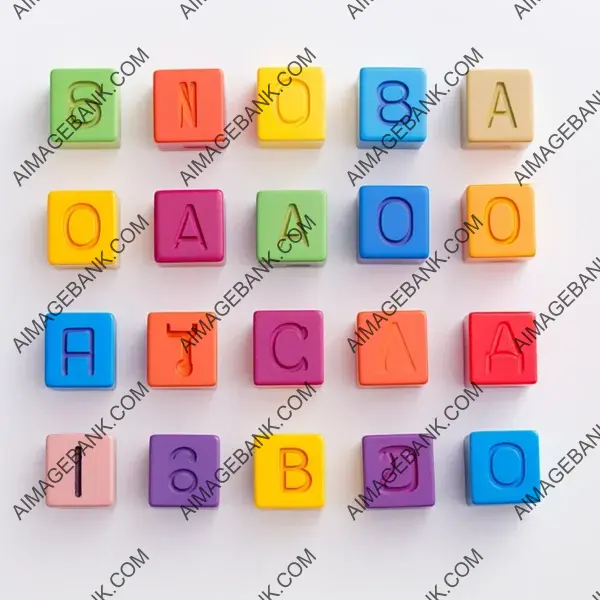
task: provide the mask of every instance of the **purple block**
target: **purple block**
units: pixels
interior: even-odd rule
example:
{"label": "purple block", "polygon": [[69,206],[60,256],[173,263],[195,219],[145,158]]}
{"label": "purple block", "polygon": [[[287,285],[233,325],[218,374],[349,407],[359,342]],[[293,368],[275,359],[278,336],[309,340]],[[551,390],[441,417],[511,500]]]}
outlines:
{"label": "purple block", "polygon": [[[362,441],[364,493],[367,498],[372,496],[373,500],[368,502],[368,508],[396,508],[433,506],[435,502],[434,462],[432,440],[422,437],[418,434],[399,434],[397,435],[376,435],[364,436]],[[392,467],[392,458],[395,458],[395,471]],[[374,481],[379,482],[383,487],[374,485]],[[369,497],[367,487],[372,491]]]}
{"label": "purple block", "polygon": [[292,386],[305,384],[320,385],[324,382],[324,358],[323,315],[321,311],[313,310],[299,310],[297,311],[258,311],[254,313],[253,336],[253,350],[254,362],[253,366],[254,384],[258,386]]}
{"label": "purple block", "polygon": [[150,439],[149,462],[149,505],[156,507],[178,507],[182,505],[190,505],[189,497],[194,493],[198,499],[191,504],[213,509],[219,505],[219,488],[207,485],[207,480],[217,483],[215,473],[219,467],[219,437],[212,435],[191,435],[173,434],[171,435],[152,435]]}
{"label": "purple block", "polygon": [[168,190],[170,191],[156,191],[154,203],[154,250],[156,262],[171,264],[193,264],[214,265],[223,264],[225,259],[225,237],[223,193],[219,190]]}

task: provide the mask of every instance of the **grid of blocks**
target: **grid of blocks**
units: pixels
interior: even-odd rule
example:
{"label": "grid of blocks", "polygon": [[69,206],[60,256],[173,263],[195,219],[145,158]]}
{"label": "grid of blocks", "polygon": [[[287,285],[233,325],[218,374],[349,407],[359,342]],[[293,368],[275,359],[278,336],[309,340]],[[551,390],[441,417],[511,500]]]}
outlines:
{"label": "grid of blocks", "polygon": [[[399,294],[385,311],[365,311],[357,314],[356,383],[363,388],[421,386],[428,384],[427,316],[423,311],[400,310],[407,300]],[[369,186],[359,188],[357,207],[357,260],[362,263],[425,263],[430,255],[430,197],[426,186]],[[161,149],[206,148],[209,144],[234,138],[226,121],[223,72],[217,69],[159,70],[154,73],[154,140]],[[113,314],[71,312],[61,309],[48,315],[45,334],[45,380],[47,387],[66,390],[114,389],[117,376],[116,322]],[[226,258],[225,197],[220,189],[158,190],[154,198],[154,259],[160,266],[223,266]],[[219,310],[149,313],[147,323],[147,380],[150,387],[177,389],[216,387],[218,378],[217,345]],[[52,191],[48,198],[48,260],[51,265],[89,271],[101,255],[117,269],[127,228],[119,231],[118,198],[114,191]],[[263,190],[256,196],[256,253],[260,266],[324,266],[327,256],[327,196],[324,190]],[[319,310],[255,311],[253,321],[253,377],[255,386],[321,386],[325,381],[323,315]],[[462,138],[464,148],[515,148],[533,141],[533,91],[530,71],[475,69],[467,74],[462,106]],[[394,149],[418,149],[427,139],[426,74],[422,68],[361,68],[358,80],[358,149],[394,139]],[[461,242],[464,260],[494,262],[532,259],[536,254],[534,192],[530,185],[492,184],[468,186],[462,199],[462,216],[480,223]],[[476,386],[527,386],[537,382],[537,360],[534,313],[525,312],[470,313],[464,321],[465,381]],[[465,438],[466,498],[470,504],[515,504],[540,483],[540,445],[536,431],[477,431]],[[110,82],[111,69],[56,69],[51,72],[50,128],[64,137],[62,148],[120,147],[120,93]],[[254,448],[255,505],[266,509],[319,508],[325,504],[325,448],[319,434],[274,434]],[[378,489],[366,508],[428,507],[435,504],[433,443],[423,443],[426,434],[366,435],[362,442],[364,490]],[[220,482],[231,466],[220,466],[219,438],[214,435],[155,435],[149,439],[149,505],[167,507],[183,506],[208,480]],[[256,111],[256,134],[260,146],[319,148],[325,140],[325,74],[320,67],[305,68],[273,104]],[[83,434],[55,434],[47,437],[47,469],[67,455],[76,465],[47,495],[48,506],[109,506],[115,503],[115,445],[111,435],[83,450]],[[264,90],[282,69],[269,67],[258,70],[257,91]],[[216,488],[199,508],[217,508],[220,495]]]}

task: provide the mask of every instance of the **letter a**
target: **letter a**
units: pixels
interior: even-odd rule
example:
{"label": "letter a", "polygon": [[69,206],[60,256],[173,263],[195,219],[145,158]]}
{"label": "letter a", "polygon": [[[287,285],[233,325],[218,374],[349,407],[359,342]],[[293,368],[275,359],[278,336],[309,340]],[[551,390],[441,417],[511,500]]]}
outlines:
{"label": "letter a", "polygon": [[517,368],[517,372],[522,373],[524,366],[524,358],[523,354],[516,344],[515,340],[515,336],[508,322],[501,322],[498,326],[494,335],[490,351],[486,356],[486,369],[489,374],[492,370],[493,362],[494,357],[508,357],[516,361]]}
{"label": "letter a", "polygon": [[[301,223],[301,217],[297,205],[292,203],[288,207],[284,220],[284,225],[281,239],[287,238],[296,243],[302,240],[303,244],[308,247],[309,245],[308,239],[306,234],[298,224]],[[289,229],[294,229],[294,234],[288,238]]]}
{"label": "letter a", "polygon": [[384,358],[384,368],[387,373],[402,370],[409,370],[413,374],[417,372],[417,368],[406,339],[398,323],[393,321],[382,326],[386,340],[386,344]]}
{"label": "letter a", "polygon": [[188,204],[185,208],[183,217],[180,224],[177,234],[175,248],[177,248],[182,241],[197,241],[206,250],[207,246],[203,232],[195,209],[194,205]]}
{"label": "letter a", "polygon": [[[490,113],[488,128],[492,128],[494,117],[499,116],[509,116],[513,127],[517,129],[517,125],[513,109],[510,102],[505,83],[497,81],[494,93],[494,98]],[[501,109],[499,105],[502,100],[504,105]]]}

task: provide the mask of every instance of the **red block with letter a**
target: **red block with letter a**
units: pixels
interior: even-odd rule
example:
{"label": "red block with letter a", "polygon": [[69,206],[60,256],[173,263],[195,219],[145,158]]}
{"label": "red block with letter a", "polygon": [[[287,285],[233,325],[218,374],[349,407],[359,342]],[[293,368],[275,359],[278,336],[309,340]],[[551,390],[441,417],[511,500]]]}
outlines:
{"label": "red block with letter a", "polygon": [[476,312],[468,315],[464,323],[465,345],[465,376],[467,384],[476,384],[480,386],[523,386],[537,383],[537,354],[535,314],[530,312]]}

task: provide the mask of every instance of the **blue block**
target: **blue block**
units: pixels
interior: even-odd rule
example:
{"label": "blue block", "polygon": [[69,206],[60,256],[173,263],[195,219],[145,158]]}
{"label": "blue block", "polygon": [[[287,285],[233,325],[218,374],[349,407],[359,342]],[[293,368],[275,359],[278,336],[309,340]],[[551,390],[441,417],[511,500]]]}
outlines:
{"label": "blue block", "polygon": [[113,389],[116,384],[116,323],[113,315],[109,313],[62,313],[56,316],[50,315],[46,325],[45,338],[45,382],[47,387],[59,389]]}
{"label": "blue block", "polygon": [[388,262],[411,263],[423,262],[429,255],[429,189],[424,186],[360,186],[358,197],[358,262]]}
{"label": "blue block", "polygon": [[418,148],[426,141],[427,131],[427,106],[423,106],[420,101],[426,99],[427,90],[426,73],[422,68],[401,68],[365,67],[360,70],[358,89],[359,118],[357,148],[370,148],[374,144],[382,145],[388,149],[411,149]]}
{"label": "blue block", "polygon": [[540,462],[539,439],[537,432],[529,430],[521,431],[486,431],[474,432],[465,438],[465,451],[466,489],[467,503],[477,505],[518,504],[523,502],[524,495],[535,495],[533,488],[540,489]]}

